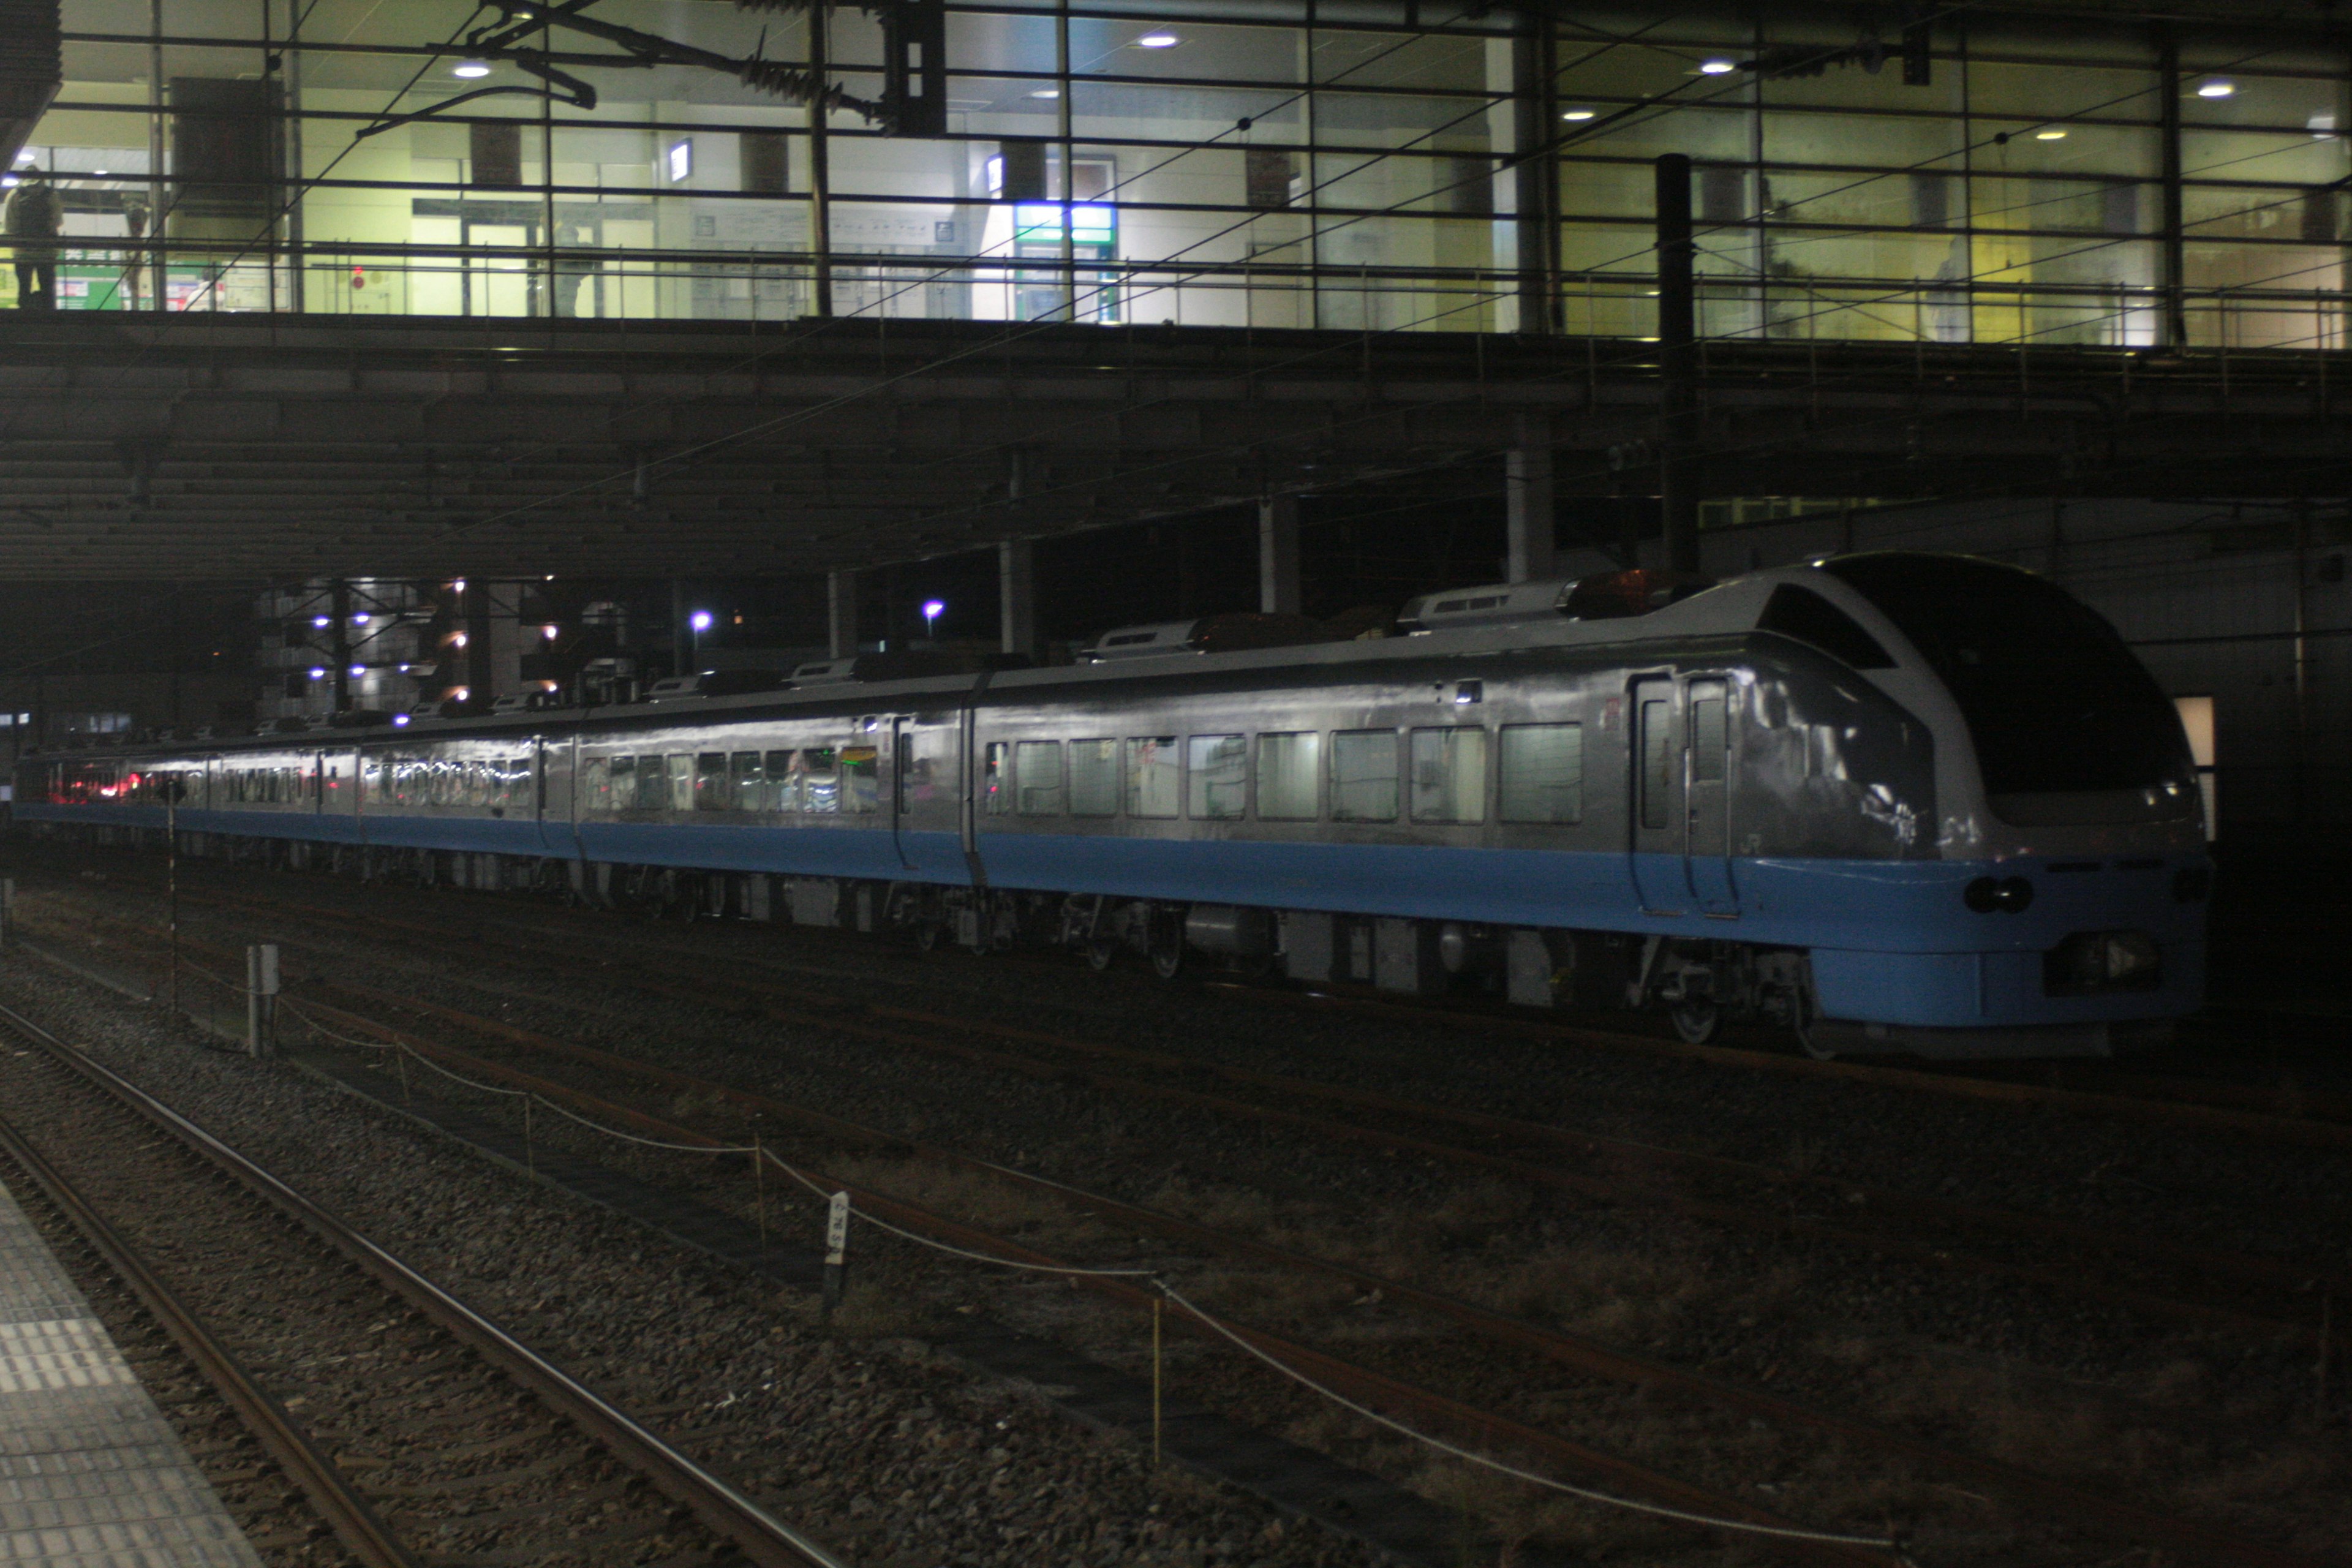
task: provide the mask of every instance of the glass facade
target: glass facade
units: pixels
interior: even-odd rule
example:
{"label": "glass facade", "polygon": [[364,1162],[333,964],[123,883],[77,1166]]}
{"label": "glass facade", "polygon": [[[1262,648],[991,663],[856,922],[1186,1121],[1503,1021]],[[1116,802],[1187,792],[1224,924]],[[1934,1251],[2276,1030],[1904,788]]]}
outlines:
{"label": "glass facade", "polygon": [[[2317,41],[1943,11],[1911,34],[1868,35],[1821,6],[1584,9],[1539,31],[1513,9],[1411,0],[1159,0],[1117,11],[1039,0],[947,6],[944,134],[894,135],[859,107],[884,98],[882,27],[856,6],[824,13],[729,0],[605,0],[583,12],[604,33],[549,26],[534,7],[416,0],[65,0],[65,86],[9,179],[43,171],[65,196],[62,308],[774,321],[812,315],[1647,336],[1655,332],[1652,159],[1692,156],[1703,336],[2016,344],[2343,347],[2350,61]],[[802,72],[817,54],[842,101],[823,114],[751,82]]]}

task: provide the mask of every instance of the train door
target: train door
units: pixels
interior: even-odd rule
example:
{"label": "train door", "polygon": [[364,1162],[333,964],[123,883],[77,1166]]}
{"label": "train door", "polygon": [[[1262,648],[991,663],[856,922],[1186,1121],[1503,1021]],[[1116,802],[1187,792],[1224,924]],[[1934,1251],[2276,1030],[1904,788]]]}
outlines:
{"label": "train door", "polygon": [[1654,913],[1680,913],[1693,908],[1717,917],[1738,915],[1730,867],[1729,805],[1735,731],[1730,711],[1731,683],[1720,674],[1680,678],[1651,677],[1634,682],[1631,733],[1633,749],[1633,870],[1643,910]]}
{"label": "train door", "polygon": [[1690,889],[1682,864],[1685,822],[1682,697],[1677,682],[1670,676],[1641,679],[1633,682],[1629,732],[1633,752],[1632,853],[1633,875],[1642,910],[1652,913],[1681,913],[1685,909]]}
{"label": "train door", "polygon": [[1702,911],[1714,916],[1735,917],[1738,910],[1731,874],[1729,810],[1735,725],[1731,722],[1732,683],[1721,674],[1685,678],[1686,743],[1685,757],[1685,868],[1692,896]]}

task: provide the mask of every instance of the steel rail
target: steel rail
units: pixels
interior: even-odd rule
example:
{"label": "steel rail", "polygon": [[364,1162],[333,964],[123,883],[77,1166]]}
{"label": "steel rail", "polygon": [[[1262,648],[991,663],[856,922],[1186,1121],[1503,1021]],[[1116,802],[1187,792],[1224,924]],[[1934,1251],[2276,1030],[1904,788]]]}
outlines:
{"label": "steel rail", "polygon": [[262,1388],[201,1317],[159,1278],[132,1247],[16,1127],[0,1115],[0,1151],[27,1173],[112,1271],[137,1296],[151,1318],[163,1328],[348,1549],[367,1568],[422,1568],[422,1564],[279,1401]]}
{"label": "steel rail", "polygon": [[761,1568],[850,1568],[849,1564],[771,1514],[444,1288],[169,1105],[3,1004],[0,1021],[194,1150],[296,1220],[568,1419],[714,1531],[730,1541]]}
{"label": "steel rail", "polygon": [[[669,1087],[696,1089],[751,1110],[770,1114],[851,1145],[898,1149],[1007,1181],[1128,1226],[1382,1291],[1444,1317],[1495,1342],[1533,1352],[1591,1375],[1670,1393],[1894,1452],[2076,1521],[2095,1524],[2198,1560],[2267,1568],[2319,1568],[2316,1560],[2191,1520],[2167,1515],[1999,1461],[1935,1445],[1895,1430],[1628,1354],[1408,1284],[1087,1193],[1066,1184],[860,1125],[782,1100],[485,1018],[474,1021],[487,1031],[594,1067],[633,1074]],[[584,1090],[408,1034],[365,1016],[310,1001],[304,1004],[383,1038],[520,1088],[562,1099],[651,1131],[717,1143],[719,1140]],[[965,1227],[962,1241],[977,1236],[1000,1249],[1017,1245]],[[1024,1253],[1032,1260],[1066,1268],[1065,1260]],[[957,1224],[925,1214],[925,1224]]]}

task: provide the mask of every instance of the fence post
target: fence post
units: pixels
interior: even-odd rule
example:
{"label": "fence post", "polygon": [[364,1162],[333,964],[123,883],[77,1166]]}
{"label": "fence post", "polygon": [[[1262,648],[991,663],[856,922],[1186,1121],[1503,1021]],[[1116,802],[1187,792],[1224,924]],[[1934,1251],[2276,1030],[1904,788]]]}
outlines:
{"label": "fence post", "polygon": [[826,1249],[823,1271],[822,1310],[827,1321],[842,1301],[845,1281],[846,1247],[851,1199],[845,1191],[837,1191],[829,1201],[826,1234]]}
{"label": "fence post", "polygon": [[279,945],[275,943],[249,944],[247,950],[247,1044],[248,1055],[257,1058],[274,1049],[275,1000],[279,991]]}

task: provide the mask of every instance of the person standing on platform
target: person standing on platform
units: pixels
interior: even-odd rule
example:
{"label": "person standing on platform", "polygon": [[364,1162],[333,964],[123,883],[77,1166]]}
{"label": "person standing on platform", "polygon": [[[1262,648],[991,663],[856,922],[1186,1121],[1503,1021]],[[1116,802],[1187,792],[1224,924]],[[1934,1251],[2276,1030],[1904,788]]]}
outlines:
{"label": "person standing on platform", "polygon": [[26,172],[5,208],[5,235],[14,251],[19,310],[50,310],[56,308],[56,242],[61,229],[63,202],[44,174],[37,171]]}
{"label": "person standing on platform", "polygon": [[150,202],[144,192],[132,191],[122,194],[121,203],[127,236],[132,243],[126,250],[127,261],[121,286],[121,308],[133,311],[141,308],[144,252],[138,244],[145,235],[151,216]]}

